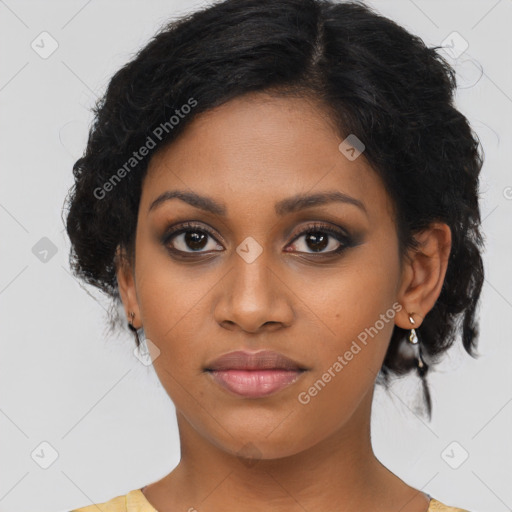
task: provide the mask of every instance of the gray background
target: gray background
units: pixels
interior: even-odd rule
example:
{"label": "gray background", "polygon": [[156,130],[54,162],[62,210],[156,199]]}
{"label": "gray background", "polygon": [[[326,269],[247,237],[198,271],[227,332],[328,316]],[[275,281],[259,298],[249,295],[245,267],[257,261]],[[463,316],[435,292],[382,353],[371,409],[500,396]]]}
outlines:
{"label": "gray background", "polygon": [[[0,175],[1,272],[0,279],[1,343],[0,362],[0,512],[61,511],[107,500],[163,477],[179,462],[179,446],[173,406],[153,372],[134,357],[131,333],[106,335],[105,302],[94,289],[86,289],[69,274],[68,243],[61,219],[62,202],[72,182],[72,165],[84,148],[94,100],[102,93],[111,75],[135,53],[165,21],[201,4],[175,1],[46,1],[0,0]],[[433,46],[450,39],[456,30],[470,46],[460,55],[462,40],[456,41],[450,58],[461,80],[456,102],[480,137],[486,156],[481,185],[483,226],[487,241],[486,278],[480,313],[481,322],[480,359],[470,359],[457,344],[430,379],[435,406],[431,424],[416,416],[410,406],[418,382],[414,376],[397,382],[388,396],[378,387],[374,403],[373,436],[375,452],[383,463],[408,483],[443,501],[476,512],[500,512],[512,509],[512,441],[512,397],[510,316],[512,312],[511,227],[512,200],[511,147],[512,89],[511,42],[512,0],[449,1],[397,0],[369,3]],[[42,32],[47,31],[59,47],[45,59],[40,53],[51,49],[52,40]],[[470,456],[456,469],[450,466],[459,465],[465,452]],[[53,449],[59,456],[51,465]]]}

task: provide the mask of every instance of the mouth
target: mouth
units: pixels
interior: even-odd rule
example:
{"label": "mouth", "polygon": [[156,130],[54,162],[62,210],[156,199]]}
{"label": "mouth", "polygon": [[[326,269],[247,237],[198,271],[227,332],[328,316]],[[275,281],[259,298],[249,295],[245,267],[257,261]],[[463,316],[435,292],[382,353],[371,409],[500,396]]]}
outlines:
{"label": "mouth", "polygon": [[243,351],[237,351],[228,353],[208,364],[204,369],[211,377],[215,383],[231,393],[246,398],[259,398],[273,394],[296,382],[304,372],[309,369],[279,353],[267,350],[254,353]]}

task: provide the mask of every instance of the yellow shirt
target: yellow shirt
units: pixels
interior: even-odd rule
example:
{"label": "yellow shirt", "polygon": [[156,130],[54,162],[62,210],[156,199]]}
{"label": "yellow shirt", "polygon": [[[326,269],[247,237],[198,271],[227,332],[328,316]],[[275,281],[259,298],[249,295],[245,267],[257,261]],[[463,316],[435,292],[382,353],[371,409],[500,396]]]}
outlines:
{"label": "yellow shirt", "polygon": [[[71,512],[98,512],[98,506],[101,512],[158,512],[149,502],[140,489],[136,489],[125,495],[118,496],[104,503],[95,504],[72,510]],[[447,506],[433,498],[432,498],[427,512],[469,512],[463,509]]]}

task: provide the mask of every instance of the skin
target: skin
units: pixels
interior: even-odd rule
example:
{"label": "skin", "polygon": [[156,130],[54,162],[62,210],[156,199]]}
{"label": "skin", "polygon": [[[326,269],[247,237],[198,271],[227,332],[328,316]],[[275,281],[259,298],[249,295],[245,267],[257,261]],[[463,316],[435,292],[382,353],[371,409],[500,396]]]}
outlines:
{"label": "skin", "polygon": [[[117,279],[127,318],[134,312],[133,322],[160,351],[153,363],[160,381],[176,407],[181,445],[181,461],[169,475],[143,488],[144,496],[160,512],[199,510],[214,512],[246,511],[374,511],[426,512],[429,502],[427,495],[409,486],[383,466],[373,453],[370,436],[371,407],[375,383],[395,324],[410,330],[409,312],[417,328],[440,294],[451,244],[450,229],[438,222],[418,235],[421,247],[400,259],[393,206],[381,180],[362,156],[350,162],[337,148],[342,140],[319,105],[305,99],[276,97],[252,92],[198,116],[172,145],[163,148],[152,157],[142,189],[135,244],[135,265],[119,247]],[[237,397],[220,388],[202,368],[223,353],[239,349],[273,349],[309,368],[293,385],[265,398],[251,399]],[[298,402],[298,394],[309,389],[366,328],[372,326],[395,303],[403,307],[307,405]],[[360,201],[365,208],[337,201],[278,216],[273,205],[289,196],[336,190]],[[319,254],[306,234],[296,235],[316,221],[347,230],[354,242],[338,255],[320,256],[341,246],[331,234]],[[174,197],[148,212],[151,203],[163,192],[177,189],[205,195],[226,206],[227,216],[208,213]],[[216,239],[208,237],[198,251],[186,245],[183,233],[163,244],[165,229],[189,220],[212,229]],[[248,237],[255,239],[263,252],[250,264],[235,250]],[[173,247],[193,256],[188,261],[172,256],[167,247]]]}

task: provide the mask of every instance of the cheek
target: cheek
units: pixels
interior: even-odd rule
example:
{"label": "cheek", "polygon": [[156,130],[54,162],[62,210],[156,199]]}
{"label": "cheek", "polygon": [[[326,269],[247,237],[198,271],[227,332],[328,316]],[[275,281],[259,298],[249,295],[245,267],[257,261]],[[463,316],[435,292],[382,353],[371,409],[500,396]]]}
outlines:
{"label": "cheek", "polygon": [[201,349],[207,342],[198,332],[199,326],[196,318],[206,315],[205,305],[209,291],[219,282],[218,274],[200,265],[181,265],[174,263],[164,249],[153,242],[147,241],[142,234],[136,259],[137,295],[146,336],[154,342],[160,350],[160,355],[154,362],[155,368],[164,367],[174,372],[184,373],[196,372],[200,365],[198,358],[192,358],[191,354],[201,355]]}
{"label": "cheek", "polygon": [[334,395],[339,394],[348,383],[351,387],[351,395],[357,400],[357,395],[364,392],[364,388],[371,386],[379,371],[394,327],[394,321],[397,310],[402,308],[396,301],[396,293],[399,276],[399,255],[394,242],[383,236],[380,244],[378,238],[362,245],[336,269],[332,269],[328,278],[316,282],[316,287],[304,279],[303,298],[311,310],[318,315],[319,334],[316,338],[316,353],[319,360],[319,373],[325,375],[322,381],[330,382],[328,386]]}
{"label": "cheek", "polygon": [[[168,272],[164,270],[160,273],[155,265],[150,274],[146,274],[140,293],[141,309],[145,327],[145,333],[159,348],[161,352],[161,358],[158,364],[166,364],[182,373],[196,372],[200,365],[200,358],[208,341],[201,330],[204,325],[204,316],[209,313],[205,305],[207,291],[215,284],[214,280],[197,277],[188,279],[176,272]],[[195,354],[195,358],[190,355]]]}
{"label": "cheek", "polygon": [[397,305],[394,294],[398,272],[398,264],[391,250],[387,253],[366,250],[361,252],[355,262],[336,272],[318,288],[322,290],[321,294],[310,292],[307,296],[312,299],[307,303],[313,311],[321,311],[322,335],[315,338],[309,333],[310,339],[315,339],[317,364],[298,391],[297,402],[297,411],[311,439],[323,437],[342,425],[352,416],[364,398],[373,389],[374,383],[383,361],[393,329]]}
{"label": "cheek", "polygon": [[318,324],[321,329],[322,338],[330,345],[341,350],[361,333],[375,324],[382,316],[388,312],[384,325],[378,321],[377,329],[382,332],[381,338],[385,339],[390,337],[393,326],[394,311],[392,306],[396,299],[396,292],[399,279],[399,256],[394,242],[382,235],[382,242],[377,238],[371,238],[350,253],[337,265],[326,270],[304,273],[298,282],[294,283],[293,288],[318,319]]}

